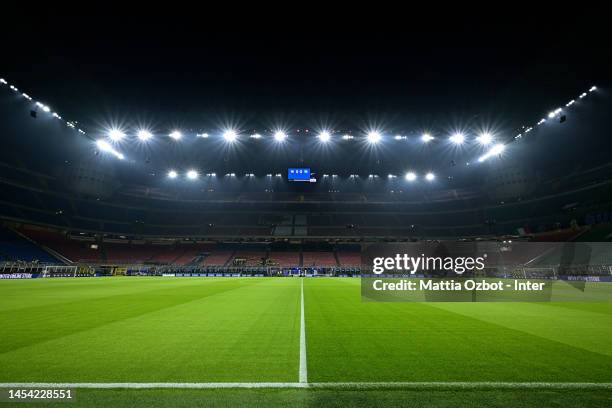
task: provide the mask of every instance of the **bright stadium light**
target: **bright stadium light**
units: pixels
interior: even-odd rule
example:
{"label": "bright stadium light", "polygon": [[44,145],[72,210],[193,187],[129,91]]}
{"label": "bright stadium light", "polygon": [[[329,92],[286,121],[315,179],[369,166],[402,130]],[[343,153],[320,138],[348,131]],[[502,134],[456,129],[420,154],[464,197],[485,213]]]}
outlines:
{"label": "bright stadium light", "polygon": [[460,133],[455,133],[449,138],[451,142],[452,142],[457,145],[458,145],[462,144],[465,140],[465,138],[464,134]]}
{"label": "bright stadium light", "polygon": [[428,181],[433,181],[435,179],[435,175],[431,172],[429,172],[425,175],[425,179]]}
{"label": "bright stadium light", "polygon": [[493,156],[497,156],[501,154],[505,149],[505,145],[500,143],[499,143],[494,146],[485,154],[481,156],[478,160],[479,162],[483,162],[489,158]]}
{"label": "bright stadium light", "polygon": [[491,150],[491,154],[494,155],[498,155],[502,153],[505,149],[505,145],[501,144],[496,144]]}
{"label": "bright stadium light", "polygon": [[198,172],[195,170],[189,170],[187,173],[187,178],[191,180],[193,180],[197,179],[198,175]]}
{"label": "bright stadium light", "polygon": [[250,135],[250,138],[256,139],[260,139],[262,136],[262,135],[258,133],[253,133],[255,134]]}
{"label": "bright stadium light", "polygon": [[350,140],[354,138],[354,136],[349,134],[346,134],[342,136],[342,139],[345,140]]}
{"label": "bright stadium light", "polygon": [[106,141],[102,139],[96,140],[96,144],[99,150],[103,152],[111,153],[112,154],[119,159],[124,159],[124,155],[117,151]]}
{"label": "bright stadium light", "polygon": [[282,142],[287,138],[287,134],[283,131],[276,131],[274,135],[274,139],[278,142]]}
{"label": "bright stadium light", "polygon": [[171,138],[175,140],[178,140],[182,138],[182,133],[180,131],[176,130],[174,131],[172,131],[168,136]]}
{"label": "bright stadium light", "polygon": [[43,105],[42,108],[43,111],[48,113],[49,111],[50,113],[50,107],[46,105]]}
{"label": "bright stadium light", "polygon": [[405,176],[405,179],[408,181],[415,181],[417,177],[415,173],[413,172],[407,172]]}
{"label": "bright stadium light", "polygon": [[111,145],[107,142],[101,139],[96,142],[98,148],[102,151],[106,152],[110,152],[114,150]]}
{"label": "bright stadium light", "polygon": [[377,131],[372,131],[367,134],[367,139],[370,144],[374,144],[378,143],[381,139],[382,138],[381,134]]}
{"label": "bright stadium light", "polygon": [[113,129],[109,131],[108,135],[110,139],[114,141],[118,141],[122,139],[126,136],[123,132],[117,129]]}
{"label": "bright stadium light", "polygon": [[287,138],[287,134],[285,132],[281,131],[276,131],[274,135],[274,139],[278,142],[283,142]]}
{"label": "bright stadium light", "polygon": [[485,132],[478,136],[476,139],[481,145],[485,146],[490,144],[491,142],[492,144],[493,139],[492,135],[489,133]]}
{"label": "bright stadium light", "polygon": [[170,170],[167,175],[169,177],[167,178],[173,179],[177,178],[178,174],[175,170]]}
{"label": "bright stadium light", "polygon": [[223,136],[224,140],[231,143],[232,142],[234,142],[237,138],[237,134],[235,130],[231,129],[224,131]]}
{"label": "bright stadium light", "polygon": [[422,142],[427,143],[433,140],[435,138],[428,133],[424,133],[421,137]]}
{"label": "bright stadium light", "polygon": [[318,137],[321,142],[325,143],[330,141],[331,137],[330,132],[328,131],[323,131],[319,133]]}
{"label": "bright stadium light", "polygon": [[597,88],[596,86],[592,86],[589,90],[589,92],[592,92],[598,89]]}
{"label": "bright stadium light", "polygon": [[209,134],[207,133],[200,133],[195,135],[198,137],[201,138],[208,138],[209,136]]}
{"label": "bright stadium light", "polygon": [[587,96],[587,93],[583,93],[579,95],[580,100],[581,99]]}
{"label": "bright stadium light", "polygon": [[139,130],[137,134],[138,139],[142,141],[147,141],[153,137],[152,133],[146,130]]}

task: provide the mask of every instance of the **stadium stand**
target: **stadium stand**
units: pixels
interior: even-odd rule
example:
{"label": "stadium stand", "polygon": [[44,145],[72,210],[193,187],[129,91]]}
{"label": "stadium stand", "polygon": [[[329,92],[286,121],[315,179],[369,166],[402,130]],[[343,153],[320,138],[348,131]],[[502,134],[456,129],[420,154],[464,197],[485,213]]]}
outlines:
{"label": "stadium stand", "polygon": [[234,251],[219,250],[221,251],[216,251],[212,252],[205,257],[201,263],[202,266],[224,266],[229,263],[231,259],[234,255]]}
{"label": "stadium stand", "polygon": [[0,261],[25,261],[30,262],[37,261],[43,263],[58,263],[58,260],[45,251],[40,247],[30,240],[16,232],[0,226]]}
{"label": "stadium stand", "polygon": [[310,266],[339,266],[333,252],[303,252],[303,266],[307,267]]}
{"label": "stadium stand", "polygon": [[338,258],[338,262],[339,262],[341,266],[357,266],[361,265],[361,253],[356,251],[340,251],[340,249],[337,253]]}
{"label": "stadium stand", "polygon": [[300,266],[300,252],[281,252],[273,251],[275,252],[270,252],[269,257],[269,263],[273,265],[277,265],[283,267]]}

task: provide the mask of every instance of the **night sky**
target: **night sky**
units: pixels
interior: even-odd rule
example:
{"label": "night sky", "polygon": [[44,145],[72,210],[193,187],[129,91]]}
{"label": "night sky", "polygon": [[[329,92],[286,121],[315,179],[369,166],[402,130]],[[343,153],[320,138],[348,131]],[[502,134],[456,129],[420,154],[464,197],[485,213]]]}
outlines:
{"label": "night sky", "polygon": [[513,128],[595,84],[603,86],[612,74],[604,8],[567,9],[561,5],[541,11],[505,5],[491,15],[480,15],[471,10],[449,10],[445,16],[414,10],[397,18],[370,16],[371,20],[348,17],[322,19],[266,18],[184,14],[177,16],[113,15],[33,12],[3,20],[1,75],[93,130],[109,121],[153,123],[164,128],[232,121],[249,126],[273,126],[279,121],[294,127],[310,127],[322,122],[345,127],[359,127],[366,121],[406,125],[466,121],[474,117],[501,117]]}

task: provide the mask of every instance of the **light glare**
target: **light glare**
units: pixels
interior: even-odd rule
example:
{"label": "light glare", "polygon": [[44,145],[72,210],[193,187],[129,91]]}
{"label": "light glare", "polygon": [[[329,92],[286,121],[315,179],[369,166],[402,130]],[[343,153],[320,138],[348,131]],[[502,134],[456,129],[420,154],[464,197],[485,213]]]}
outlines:
{"label": "light glare", "polygon": [[318,136],[318,137],[320,141],[325,143],[329,141],[330,141],[331,137],[330,133],[327,131],[322,131]]}
{"label": "light glare", "polygon": [[425,143],[427,143],[434,139],[434,137],[427,133],[425,133],[421,136],[421,140]]}
{"label": "light glare", "polygon": [[463,143],[465,139],[465,136],[461,133],[454,133],[450,138],[451,142],[452,142],[455,144],[459,145]]}
{"label": "light glare", "polygon": [[372,131],[367,134],[367,139],[369,143],[374,144],[378,143],[381,139],[381,135],[380,133],[376,131]]}
{"label": "light glare", "polygon": [[138,139],[139,139],[142,141],[146,141],[152,138],[153,136],[149,131],[145,130],[139,130],[137,134]]}
{"label": "light glare", "polygon": [[492,144],[493,139],[492,135],[489,133],[482,133],[481,135],[477,137],[477,141],[482,145],[485,146],[490,144],[491,142]]}
{"label": "light glare", "polygon": [[223,134],[223,138],[228,142],[233,142],[237,139],[237,135],[236,131],[230,129],[230,130],[225,131]]}
{"label": "light glare", "polygon": [[274,135],[274,139],[278,142],[283,142],[287,137],[286,133],[282,131],[276,131]]}
{"label": "light glare", "polygon": [[109,131],[108,135],[110,139],[114,141],[118,141],[124,138],[126,134],[121,131],[116,129],[113,129]]}

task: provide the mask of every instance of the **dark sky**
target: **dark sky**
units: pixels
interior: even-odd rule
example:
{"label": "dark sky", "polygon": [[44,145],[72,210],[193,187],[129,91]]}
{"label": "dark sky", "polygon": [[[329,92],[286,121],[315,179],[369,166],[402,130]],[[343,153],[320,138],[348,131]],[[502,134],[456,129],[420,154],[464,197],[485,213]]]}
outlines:
{"label": "dark sky", "polygon": [[30,12],[3,19],[1,75],[48,103],[67,117],[76,118],[90,128],[106,120],[151,121],[165,128],[180,125],[197,127],[201,121],[233,120],[271,125],[280,120],[298,126],[313,126],[318,120],[360,126],[359,119],[420,124],[435,121],[465,121],[476,115],[506,117],[511,127],[530,120],[594,84],[602,86],[610,79],[608,13],[602,8],[569,8],[561,4],[540,11],[513,4],[500,4],[500,8],[481,15],[475,10],[432,10],[388,10],[389,17],[379,15],[296,20],[294,15],[238,18],[231,14],[195,13],[151,17],[145,14],[115,15],[87,13],[77,16],[64,13]]}

